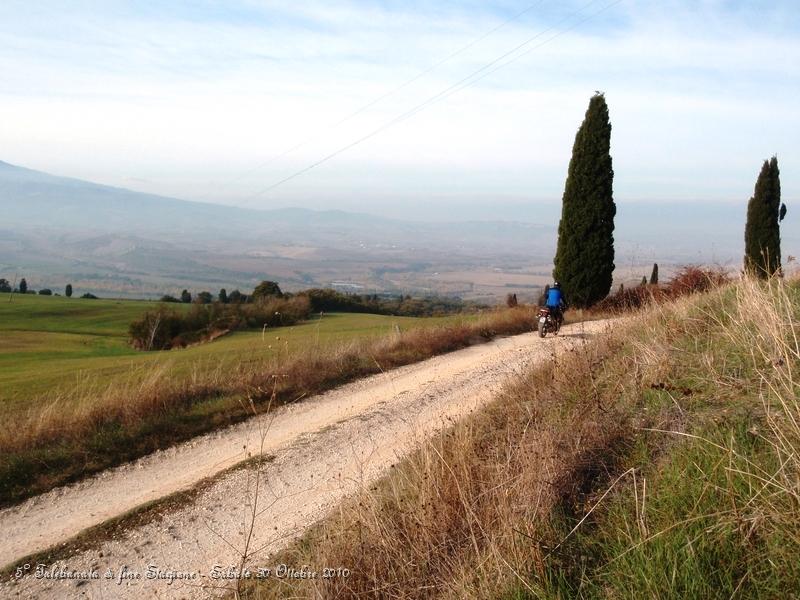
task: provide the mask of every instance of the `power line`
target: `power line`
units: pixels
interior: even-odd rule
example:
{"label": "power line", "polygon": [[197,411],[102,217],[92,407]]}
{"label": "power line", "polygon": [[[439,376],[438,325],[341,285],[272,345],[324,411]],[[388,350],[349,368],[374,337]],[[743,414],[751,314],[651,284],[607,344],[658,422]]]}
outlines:
{"label": "power line", "polygon": [[[469,75],[407,111],[385,123],[371,132],[297,171],[250,196],[252,198],[259,196],[272,190],[332,159],[342,153],[368,140],[395,125],[410,118],[434,104],[472,85],[498,70],[514,62],[523,56],[536,49],[541,47],[604,12],[623,0],[615,0],[594,13],[580,20],[537,45],[519,52],[521,50],[553,29],[563,22],[581,13],[599,0],[591,0],[587,4],[562,19],[555,24],[540,32]],[[491,68],[517,52],[520,53],[495,68]]]}
{"label": "power line", "polygon": [[[541,4],[545,0],[538,0],[519,12],[427,68],[423,70],[401,84],[362,106],[338,121],[326,127],[325,131],[332,131],[390,97],[401,91],[410,85],[476,45],[504,27],[516,21]],[[256,172],[274,162],[294,152],[319,138],[320,134],[316,133],[301,142],[268,159],[242,174],[227,181],[224,185],[236,182]]]}

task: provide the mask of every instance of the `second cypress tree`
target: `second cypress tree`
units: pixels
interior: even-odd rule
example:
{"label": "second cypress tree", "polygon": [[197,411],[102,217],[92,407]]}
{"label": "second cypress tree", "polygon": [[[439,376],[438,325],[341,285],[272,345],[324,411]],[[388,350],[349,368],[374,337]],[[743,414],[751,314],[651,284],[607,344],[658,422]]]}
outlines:
{"label": "second cypress tree", "polygon": [[777,158],[773,156],[769,161],[764,161],[754,189],[754,194],[748,202],[747,219],[745,230],[745,252],[744,265],[746,271],[760,277],[765,278],[779,272],[781,267],[780,233],[779,222],[784,216],[787,208],[780,201],[781,191]]}
{"label": "second cypress tree", "polygon": [[649,283],[652,285],[657,285],[658,283],[658,264],[654,262],[652,270]]}
{"label": "second cypress tree", "polygon": [[558,242],[554,265],[554,278],[560,282],[568,303],[577,307],[589,306],[605,297],[611,289],[614,260],[613,230],[616,207],[613,198],[613,171],[610,150],[611,127],[607,105],[603,93],[597,93],[591,99],[583,122],[576,135],[562,202],[562,214],[558,231]]}

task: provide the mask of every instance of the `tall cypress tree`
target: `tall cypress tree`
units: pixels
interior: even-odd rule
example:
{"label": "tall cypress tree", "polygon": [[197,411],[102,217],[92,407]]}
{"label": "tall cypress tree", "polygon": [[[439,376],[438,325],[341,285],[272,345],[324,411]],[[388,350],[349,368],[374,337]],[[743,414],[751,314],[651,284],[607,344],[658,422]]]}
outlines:
{"label": "tall cypress tree", "polygon": [[773,156],[769,161],[764,161],[754,189],[754,193],[748,203],[745,231],[745,250],[744,265],[746,271],[762,278],[766,278],[780,271],[781,265],[780,234],[779,224],[786,212],[786,206],[781,204],[780,198],[781,192],[777,157]]}
{"label": "tall cypress tree", "polygon": [[614,259],[613,231],[616,208],[613,198],[613,171],[610,150],[611,127],[607,105],[603,94],[598,92],[590,101],[584,120],[576,135],[562,202],[562,214],[558,231],[559,235],[553,274],[561,284],[568,302],[577,307],[588,306],[607,296],[611,288]]}
{"label": "tall cypress tree", "polygon": [[651,273],[650,279],[649,282],[651,285],[657,285],[658,283],[658,264],[654,263]]}

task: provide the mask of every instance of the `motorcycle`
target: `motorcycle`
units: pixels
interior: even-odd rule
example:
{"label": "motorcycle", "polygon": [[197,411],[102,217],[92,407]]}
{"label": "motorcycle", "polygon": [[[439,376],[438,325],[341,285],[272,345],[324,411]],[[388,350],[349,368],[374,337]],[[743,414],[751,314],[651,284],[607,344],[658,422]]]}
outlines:
{"label": "motorcycle", "polygon": [[551,313],[550,309],[545,307],[539,309],[538,316],[538,329],[540,337],[544,338],[549,331],[557,335],[560,328],[559,320]]}

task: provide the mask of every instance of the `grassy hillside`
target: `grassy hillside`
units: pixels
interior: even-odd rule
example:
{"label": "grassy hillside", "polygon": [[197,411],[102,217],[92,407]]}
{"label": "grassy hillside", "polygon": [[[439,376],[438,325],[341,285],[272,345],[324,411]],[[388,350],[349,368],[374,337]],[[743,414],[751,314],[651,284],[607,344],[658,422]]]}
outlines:
{"label": "grassy hillside", "polygon": [[655,307],[586,346],[522,377],[489,407],[431,441],[372,488],[345,505],[274,560],[297,565],[345,565],[353,573],[346,579],[252,583],[247,597],[371,597],[376,591],[393,598],[794,598],[800,591],[800,407],[798,400],[800,294],[795,284],[743,282]]}
{"label": "grassy hillside", "polygon": [[[450,317],[423,319],[360,314],[327,314],[321,319],[286,328],[271,329],[267,331],[238,331],[208,343],[181,350],[145,353],[132,349],[127,338],[128,325],[156,304],[144,301],[92,300],[32,295],[15,295],[12,302],[8,303],[8,293],[0,295],[0,416],[30,407],[33,402],[59,397],[64,398],[80,398],[83,391],[121,384],[156,370],[165,370],[171,378],[188,378],[196,372],[211,369],[226,369],[246,363],[257,363],[280,355],[287,356],[312,346],[324,347],[344,341],[385,335],[397,329],[403,330],[423,324],[437,325],[475,317]],[[173,304],[179,310],[187,309],[187,304]]]}
{"label": "grassy hillside", "polygon": [[360,314],[331,314],[291,327],[236,332],[200,346],[162,352],[137,352],[126,344],[127,321],[153,304],[144,302],[91,301],[53,297],[23,296],[1,305],[3,328],[0,332],[0,413],[6,426],[0,431],[0,507],[48,489],[242,419],[275,405],[298,400],[354,379],[503,335],[531,330],[534,319],[529,309],[503,310],[479,315],[416,319]]}

